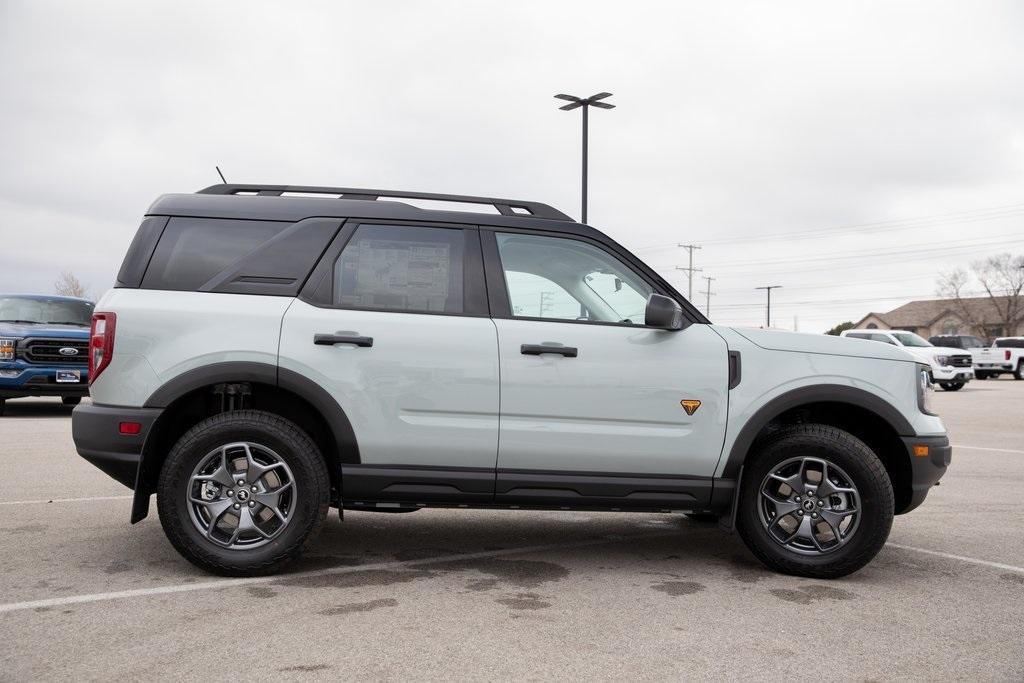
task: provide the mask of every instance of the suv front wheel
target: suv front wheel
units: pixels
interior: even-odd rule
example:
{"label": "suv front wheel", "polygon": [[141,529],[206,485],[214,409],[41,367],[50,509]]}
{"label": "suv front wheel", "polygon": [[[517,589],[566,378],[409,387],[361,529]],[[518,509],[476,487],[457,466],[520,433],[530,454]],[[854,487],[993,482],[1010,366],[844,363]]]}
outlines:
{"label": "suv front wheel", "polygon": [[800,424],[780,429],[758,445],[758,450],[745,468],[737,514],[737,529],[750,550],[767,566],[783,573],[816,578],[838,578],[854,572],[866,565],[883,547],[891,529],[894,512],[894,494],[888,474],[876,454],[860,440],[845,431],[821,424]]}
{"label": "suv front wheel", "polygon": [[273,573],[295,558],[316,535],[326,516],[329,505],[329,474],[317,445],[293,423],[268,412],[245,410],[218,414],[195,425],[173,446],[162,468],[157,487],[159,517],[166,535],[174,547],[191,562],[205,570],[230,576],[253,576]]}

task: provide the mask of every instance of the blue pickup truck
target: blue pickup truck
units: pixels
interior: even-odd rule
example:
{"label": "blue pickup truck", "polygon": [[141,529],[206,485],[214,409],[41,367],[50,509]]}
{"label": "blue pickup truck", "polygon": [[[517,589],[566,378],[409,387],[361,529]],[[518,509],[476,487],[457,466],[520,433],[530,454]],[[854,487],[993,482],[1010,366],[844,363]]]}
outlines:
{"label": "blue pickup truck", "polygon": [[34,396],[61,396],[65,405],[76,405],[88,392],[88,353],[91,318],[94,304],[84,299],[49,295],[0,295],[0,416],[4,411],[6,399]]}

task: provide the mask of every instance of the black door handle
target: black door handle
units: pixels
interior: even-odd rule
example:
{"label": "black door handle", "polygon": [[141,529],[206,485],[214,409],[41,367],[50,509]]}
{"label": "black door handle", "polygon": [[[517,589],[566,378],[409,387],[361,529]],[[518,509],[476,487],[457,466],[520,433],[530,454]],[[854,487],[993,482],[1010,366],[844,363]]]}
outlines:
{"label": "black door handle", "polygon": [[353,344],[360,347],[373,347],[373,338],[364,336],[350,335],[314,334],[314,345],[325,345],[332,346],[338,344]]}
{"label": "black door handle", "polygon": [[557,354],[565,357],[574,358],[578,356],[578,349],[575,347],[559,346],[548,344],[523,344],[521,347],[521,353],[525,355]]}

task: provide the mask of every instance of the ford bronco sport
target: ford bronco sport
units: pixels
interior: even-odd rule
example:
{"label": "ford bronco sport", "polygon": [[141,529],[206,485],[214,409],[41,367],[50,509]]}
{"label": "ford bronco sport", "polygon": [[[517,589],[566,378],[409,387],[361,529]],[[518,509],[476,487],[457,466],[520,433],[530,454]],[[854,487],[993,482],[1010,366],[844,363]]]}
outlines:
{"label": "ford bronco sport", "polygon": [[885,543],[894,516],[916,508],[947,468],[952,454],[942,421],[928,409],[929,367],[895,346],[831,337],[714,326],[658,274],[604,234],[544,204],[526,201],[341,188],[217,185],[193,194],[164,195],[150,207],[124,259],[115,287],[96,306],[89,346],[92,404],[75,408],[72,431],[79,454],[135,491],[131,522],[145,518],[153,492],[168,540],[189,560],[208,571],[234,575],[270,574],[301,553],[331,508],[393,512],[433,506],[674,512],[718,518],[725,529],[736,529],[756,556],[774,570],[812,577],[841,577],[866,565]]}

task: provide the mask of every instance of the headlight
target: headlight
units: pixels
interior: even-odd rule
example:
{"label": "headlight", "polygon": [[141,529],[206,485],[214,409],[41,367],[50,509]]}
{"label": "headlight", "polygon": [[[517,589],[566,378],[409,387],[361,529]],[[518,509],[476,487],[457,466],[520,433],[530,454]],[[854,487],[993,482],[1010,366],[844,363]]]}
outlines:
{"label": "headlight", "polygon": [[917,395],[919,410],[923,413],[931,415],[936,415],[931,409],[931,396],[934,391],[928,366],[918,365],[917,391]]}
{"label": "headlight", "polygon": [[935,357],[936,363],[941,366],[949,366],[949,356],[940,355]]}
{"label": "headlight", "polygon": [[17,340],[4,338],[0,340],[0,360],[14,360],[15,356],[15,341]]}

